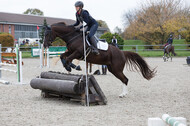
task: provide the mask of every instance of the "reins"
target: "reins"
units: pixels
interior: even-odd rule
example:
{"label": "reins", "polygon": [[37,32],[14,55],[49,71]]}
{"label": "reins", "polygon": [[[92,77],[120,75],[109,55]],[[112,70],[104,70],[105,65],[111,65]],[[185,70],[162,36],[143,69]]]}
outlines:
{"label": "reins", "polygon": [[79,37],[81,34],[79,34],[73,37],[69,40],[67,42],[67,46],[73,42],[72,40],[73,40]]}

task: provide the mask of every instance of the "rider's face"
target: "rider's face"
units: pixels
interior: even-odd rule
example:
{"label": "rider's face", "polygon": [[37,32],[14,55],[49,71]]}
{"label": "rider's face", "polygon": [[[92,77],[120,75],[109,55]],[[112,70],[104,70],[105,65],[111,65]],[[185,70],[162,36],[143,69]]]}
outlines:
{"label": "rider's face", "polygon": [[78,11],[80,10],[80,7],[75,7],[77,12]]}

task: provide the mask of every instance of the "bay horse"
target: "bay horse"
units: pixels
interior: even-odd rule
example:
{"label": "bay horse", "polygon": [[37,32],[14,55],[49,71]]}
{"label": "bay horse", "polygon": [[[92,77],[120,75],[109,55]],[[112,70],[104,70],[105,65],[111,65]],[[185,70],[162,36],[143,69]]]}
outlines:
{"label": "bay horse", "polygon": [[[91,53],[87,56],[86,60],[90,63],[102,65],[107,65],[109,71],[117,78],[123,82],[123,90],[119,97],[124,97],[127,93],[127,89],[128,79],[123,73],[123,71],[125,64],[129,64],[129,68],[132,68],[132,70],[139,70],[144,78],[148,80],[149,80],[155,76],[155,69],[150,69],[149,65],[146,62],[141,56],[136,53],[127,51],[123,51],[119,50],[120,49],[114,46],[110,45],[109,46],[107,51],[105,51],[99,50],[100,54],[98,55]],[[44,42],[43,44],[45,48],[51,46],[52,41],[57,37],[59,37],[66,42],[66,44],[68,51],[62,54],[61,54],[60,58],[63,65],[66,69],[67,71],[71,71],[71,68],[75,68],[76,66],[72,64],[71,66],[71,63],[73,59],[81,59],[82,56],[83,58],[84,52],[83,36],[80,31],[76,31],[76,28],[72,26],[68,26],[63,22],[59,22],[61,23],[56,23],[51,25],[51,27],[47,27],[45,33],[45,37]],[[86,44],[86,48],[89,48],[88,44]]]}
{"label": "bay horse", "polygon": [[170,58],[172,62],[172,56],[176,56],[177,55],[174,51],[174,46],[170,45],[169,45],[165,48],[164,53],[163,59],[165,63],[169,58]]}

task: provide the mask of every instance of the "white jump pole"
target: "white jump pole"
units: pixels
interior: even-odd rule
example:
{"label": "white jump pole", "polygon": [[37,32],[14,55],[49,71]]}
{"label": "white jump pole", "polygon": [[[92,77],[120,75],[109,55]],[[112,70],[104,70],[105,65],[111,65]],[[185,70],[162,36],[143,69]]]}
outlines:
{"label": "white jump pole", "polygon": [[[86,81],[86,88],[85,92],[86,98],[86,106],[89,106],[89,94],[88,81],[87,69],[85,65],[85,67]],[[84,26],[85,24],[83,20],[83,36],[84,50],[85,64],[87,63],[86,58],[86,50],[85,37],[85,33]]]}
{"label": "white jump pole", "polygon": [[24,82],[23,81],[22,70],[22,53],[23,52],[19,51],[19,55],[20,53],[19,58],[20,64],[19,62],[20,66],[20,72],[19,70],[20,74],[20,83]]}
{"label": "white jump pole", "polygon": [[8,64],[0,62],[0,65],[4,66],[2,65],[7,66],[11,66],[16,67],[18,65],[12,64]]}
{"label": "white jump pole", "polygon": [[20,63],[19,58],[20,60],[20,55],[19,51],[18,44],[16,44],[16,52],[17,66],[17,79],[19,83],[21,82],[20,75]]}
{"label": "white jump pole", "polygon": [[[163,121],[164,121],[171,126],[186,126],[186,125],[178,121],[172,117],[167,114],[163,114],[162,117]],[[185,122],[186,124],[186,120],[185,118]]]}
{"label": "white jump pole", "polygon": [[1,70],[12,72],[17,73],[17,70],[6,69],[4,68],[0,68],[0,71],[3,71]]}
{"label": "white jump pole", "polygon": [[17,56],[16,54],[17,62],[17,75],[18,83],[22,84],[22,52],[21,52],[19,47],[17,43],[16,45],[16,52]]}

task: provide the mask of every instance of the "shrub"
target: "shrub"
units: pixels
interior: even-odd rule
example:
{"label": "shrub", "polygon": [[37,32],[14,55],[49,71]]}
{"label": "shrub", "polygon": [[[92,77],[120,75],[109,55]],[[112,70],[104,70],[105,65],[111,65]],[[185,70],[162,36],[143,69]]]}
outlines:
{"label": "shrub", "polygon": [[56,38],[52,43],[52,46],[66,46],[66,44],[61,38],[57,37]]}
{"label": "shrub", "polygon": [[[190,44],[190,32],[186,37],[186,39],[185,39],[187,44]],[[188,50],[190,47],[189,45],[187,48]]]}
{"label": "shrub", "polygon": [[[12,35],[7,33],[1,33],[0,36],[0,43],[2,46],[3,47],[13,47],[14,45],[14,39]],[[7,49],[2,49],[4,51]]]}
{"label": "shrub", "polygon": [[190,43],[190,34],[188,34],[185,39],[187,43]]}

